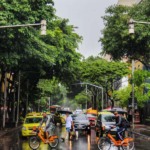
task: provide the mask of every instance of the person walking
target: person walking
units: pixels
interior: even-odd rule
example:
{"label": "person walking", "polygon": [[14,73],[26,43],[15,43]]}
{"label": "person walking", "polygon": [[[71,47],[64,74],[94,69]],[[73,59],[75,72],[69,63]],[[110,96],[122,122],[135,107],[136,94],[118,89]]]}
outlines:
{"label": "person walking", "polygon": [[69,114],[69,112],[67,112],[66,115],[66,140],[71,140],[72,138],[71,133],[70,135],[71,129],[72,128],[74,127],[72,118]]}

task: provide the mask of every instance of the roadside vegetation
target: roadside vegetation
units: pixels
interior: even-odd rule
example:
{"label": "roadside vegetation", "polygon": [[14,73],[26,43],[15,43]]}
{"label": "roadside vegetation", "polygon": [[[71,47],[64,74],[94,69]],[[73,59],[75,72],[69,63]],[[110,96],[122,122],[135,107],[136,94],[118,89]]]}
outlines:
{"label": "roadside vegetation", "polygon": [[[148,70],[150,62],[150,25],[135,25],[135,34],[129,36],[128,29],[128,22],[131,17],[136,20],[150,21],[149,14],[150,16],[150,0],[145,0],[140,4],[134,7],[112,6],[106,10],[106,15],[103,16],[105,27],[102,32],[104,36],[99,39],[102,45],[101,55],[94,57],[92,56],[85,59],[80,53],[76,51],[83,38],[75,32],[74,25],[70,24],[68,19],[61,18],[56,15],[56,11],[54,8],[54,0],[42,0],[38,1],[32,0],[26,0],[22,1],[18,0],[0,0],[0,26],[40,23],[43,18],[47,21],[47,35],[44,36],[40,35],[40,26],[28,27],[6,28],[0,29],[0,67],[1,75],[0,86],[2,87],[0,105],[3,106],[4,96],[7,92],[7,109],[10,110],[16,109],[18,97],[20,100],[20,109],[24,116],[29,108],[37,111],[37,107],[41,110],[45,107],[49,108],[49,104],[58,104],[66,107],[70,106],[73,108],[80,106],[84,109],[86,106],[101,109],[101,91],[93,87],[82,85],[79,83],[89,83],[103,87],[105,98],[113,100],[123,107],[127,107],[128,100],[131,90],[130,85],[123,89],[117,90],[120,86],[120,80],[124,77],[131,75],[131,60],[134,59],[139,61],[143,64],[145,69]],[[135,87],[135,96],[138,102],[138,106],[142,108],[150,96],[149,90],[150,86],[148,82],[150,75],[148,71],[139,70],[134,72],[134,80],[128,80],[131,85],[134,81]],[[112,55],[111,61],[107,61],[102,57],[106,54]],[[4,92],[4,80],[7,75],[7,90]],[[18,87],[19,78],[20,76],[20,99],[18,96],[19,85]],[[124,58],[129,58],[127,63],[120,61]],[[11,111],[9,113],[9,118],[13,118]]]}

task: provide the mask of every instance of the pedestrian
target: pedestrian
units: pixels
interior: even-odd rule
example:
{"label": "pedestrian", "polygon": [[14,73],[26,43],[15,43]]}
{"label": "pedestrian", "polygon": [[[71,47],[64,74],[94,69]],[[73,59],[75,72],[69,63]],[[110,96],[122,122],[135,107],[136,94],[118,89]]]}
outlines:
{"label": "pedestrian", "polygon": [[72,139],[72,135],[70,134],[71,130],[73,127],[73,122],[72,118],[69,114],[69,112],[66,112],[66,140],[69,140],[67,139],[71,140]]}

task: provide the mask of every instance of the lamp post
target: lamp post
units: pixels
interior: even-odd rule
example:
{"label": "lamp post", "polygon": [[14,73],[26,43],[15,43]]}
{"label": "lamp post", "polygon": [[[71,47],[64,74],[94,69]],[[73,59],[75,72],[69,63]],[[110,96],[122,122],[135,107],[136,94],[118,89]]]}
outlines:
{"label": "lamp post", "polygon": [[26,24],[14,25],[10,25],[0,26],[0,28],[9,28],[22,27],[35,26],[41,26],[41,35],[46,35],[46,20],[41,20],[41,22],[40,23],[30,24]]}
{"label": "lamp post", "polygon": [[[135,114],[134,113],[135,109],[135,105],[134,90],[134,85],[133,81],[134,77],[134,60],[132,57],[132,107],[133,115],[132,120],[133,128],[134,130],[134,116]],[[129,21],[129,32],[130,34],[134,34],[135,33],[134,30],[134,25],[137,24],[146,24],[150,25],[150,22],[141,21],[137,21],[131,18]]]}
{"label": "lamp post", "polygon": [[5,121],[6,117],[6,108],[7,94],[7,73],[5,72],[4,85],[4,99],[3,112],[3,128],[5,128],[5,127],[6,119]]}
{"label": "lamp post", "polygon": [[[134,81],[133,83],[134,75],[134,60],[132,57],[132,127],[134,130],[134,110],[135,112],[134,103],[135,105],[134,98]],[[129,22],[129,34],[134,34],[134,26],[133,19],[130,19]]]}
{"label": "lamp post", "polygon": [[19,118],[19,111],[20,103],[19,105],[20,101],[20,76],[21,74],[19,70],[18,77],[18,96],[17,105],[17,109],[16,122],[16,128],[18,126]]}
{"label": "lamp post", "polygon": [[77,84],[86,85],[86,92],[87,90],[87,85],[95,87],[99,89],[101,89],[102,93],[102,97],[101,95],[102,99],[102,108],[103,110],[104,106],[103,93],[104,93],[103,90],[104,92],[103,87],[92,84],[88,83],[80,82],[82,83],[75,83]]}

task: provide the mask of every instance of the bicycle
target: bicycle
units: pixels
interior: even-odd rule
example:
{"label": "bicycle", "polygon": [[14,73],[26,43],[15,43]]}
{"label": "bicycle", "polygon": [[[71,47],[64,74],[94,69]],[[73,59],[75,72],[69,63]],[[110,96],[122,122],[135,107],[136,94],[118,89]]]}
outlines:
{"label": "bicycle", "polygon": [[44,136],[44,132],[41,127],[37,128],[38,127],[33,127],[33,132],[37,134],[36,135],[29,138],[29,145],[31,149],[35,150],[39,148],[41,140],[43,143],[44,141],[44,143],[49,145],[51,148],[56,148],[57,147],[59,143],[59,139],[57,135],[53,135],[48,138],[49,142],[48,140],[48,144],[47,142],[47,140]]}
{"label": "bicycle", "polygon": [[97,141],[97,145],[99,150],[110,150],[111,146],[112,145],[118,147],[118,150],[120,150],[121,147],[122,149],[123,150],[134,150],[134,139],[132,137],[128,137],[124,138],[124,139],[123,141],[119,140],[116,140],[110,133],[110,132],[112,128],[111,126],[105,133],[106,136],[101,138]]}

